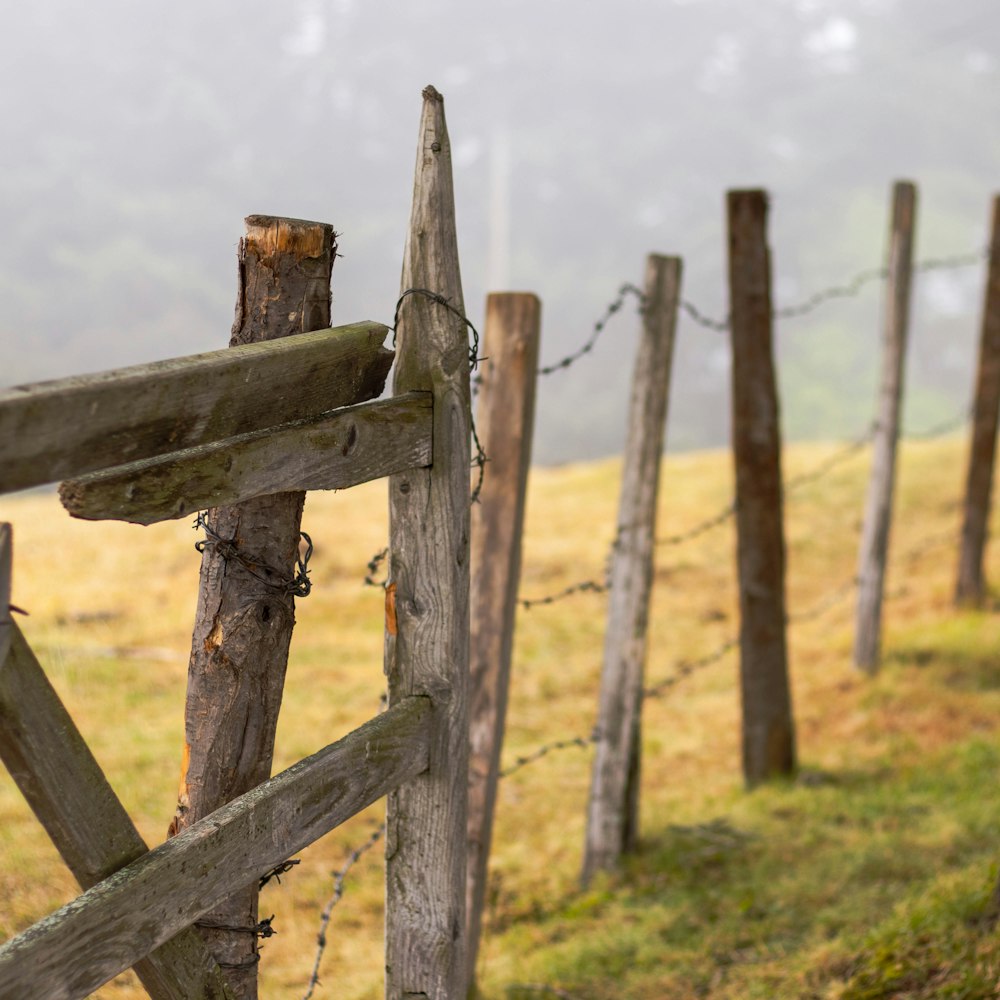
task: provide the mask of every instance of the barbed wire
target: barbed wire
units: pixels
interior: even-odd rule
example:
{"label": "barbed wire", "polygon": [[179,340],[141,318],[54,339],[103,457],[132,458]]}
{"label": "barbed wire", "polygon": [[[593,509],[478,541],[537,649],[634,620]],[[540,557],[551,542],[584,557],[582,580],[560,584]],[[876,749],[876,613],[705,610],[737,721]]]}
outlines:
{"label": "barbed wire", "polygon": [[300,540],[305,543],[305,552],[296,552],[296,572],[291,578],[283,577],[280,571],[268,566],[264,561],[244,554],[237,546],[234,539],[224,539],[209,524],[206,511],[198,513],[193,525],[195,530],[203,529],[207,537],[196,542],[194,547],[199,554],[209,550],[216,551],[224,561],[236,561],[253,577],[269,588],[283,594],[304,598],[310,594],[312,587],[309,577],[308,564],[313,552],[313,544],[309,534],[300,531]]}
{"label": "barbed wire", "polygon": [[546,984],[536,983],[510,983],[504,989],[508,997],[515,997],[519,993],[538,993],[554,997],[558,1000],[580,1000],[576,996],[560,988]]}
{"label": "barbed wire", "polygon": [[915,441],[928,441],[946,435],[965,425],[973,417],[974,407],[970,405],[965,407],[956,415],[946,420],[919,431],[906,431],[901,434],[902,438]]}
{"label": "barbed wire", "polygon": [[[857,297],[865,286],[874,282],[888,279],[889,271],[887,267],[863,269],[843,284],[833,285],[815,292],[799,303],[771,309],[774,319],[792,319],[811,313],[831,300]],[[929,258],[914,262],[911,270],[915,273],[943,270],[959,269],[977,264],[990,257],[990,248],[984,250],[936,258]],[[681,300],[680,306],[696,324],[715,332],[725,332],[731,327],[731,317],[720,320],[708,316],[687,300]]]}
{"label": "barbed wire", "polygon": [[674,668],[674,673],[642,691],[643,700],[659,698],[680,681],[690,676],[696,672],[720,661],[733,649],[740,643],[738,637],[730,637],[714,650],[697,659],[680,661]]}
{"label": "barbed wire", "polygon": [[[460,320],[471,333],[471,342],[468,355],[470,375],[476,372],[479,362],[485,359],[479,358],[480,335],[472,321],[446,297],[437,292],[423,288],[409,288],[402,292],[395,306],[393,324],[389,329],[393,335],[393,347],[395,347],[397,329],[400,321],[402,305],[406,298],[416,295],[423,297],[445,309]],[[469,425],[475,448],[475,454],[472,460],[472,467],[477,469],[477,481],[472,491],[470,501],[474,503],[478,502],[483,484],[486,464],[488,460],[477,432],[474,415],[470,404]],[[470,395],[472,391],[470,378]]]}
{"label": "barbed wire", "polygon": [[498,778],[508,777],[527,766],[546,756],[553,751],[575,747],[582,749],[587,749],[598,742],[601,737],[596,727],[588,737],[577,736],[552,741],[537,748],[528,754],[516,757],[512,764],[499,771]]}
{"label": "barbed wire", "polygon": [[303,1000],[310,1000],[320,982],[319,969],[327,943],[327,933],[333,910],[343,897],[345,880],[348,873],[364,854],[376,845],[385,833],[386,825],[383,821],[376,828],[365,842],[350,852],[344,865],[338,870],[331,873],[334,880],[334,890],[321,915],[320,928],[317,937],[317,950],[312,971]]}
{"label": "barbed wire", "polygon": [[641,289],[631,283],[624,283],[619,288],[617,297],[606,307],[601,317],[594,323],[592,331],[582,346],[575,351],[556,362],[538,369],[537,374],[541,376],[549,375],[561,370],[568,368],[587,354],[591,352],[600,335],[611,318],[622,309],[628,296],[633,295],[639,300],[639,308],[640,314],[645,306],[645,296]]}

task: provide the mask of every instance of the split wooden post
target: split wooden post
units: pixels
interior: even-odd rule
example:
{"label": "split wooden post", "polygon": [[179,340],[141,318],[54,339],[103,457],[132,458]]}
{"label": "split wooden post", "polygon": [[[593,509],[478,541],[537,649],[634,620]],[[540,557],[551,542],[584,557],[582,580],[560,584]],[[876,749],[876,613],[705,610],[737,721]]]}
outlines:
{"label": "split wooden post", "polygon": [[652,585],[656,511],[677,310],[680,298],[681,264],[680,258],[651,255],[647,258],[642,333],[634,369],[616,537],[611,556],[609,604],[597,724],[598,734],[589,801],[582,879],[585,885],[597,871],[617,868],[623,853],[635,849],[637,837],[640,726],[650,594]]}
{"label": "split wooden post", "polygon": [[762,190],[736,190],[727,194],[732,356],[732,435],[736,480],[736,514],[740,611],[740,661],[743,771],[748,788],[775,776],[792,773],[797,763],[786,645],[785,556],[779,410],[773,356],[770,249],[767,244],[767,194]]}
{"label": "split wooden post", "polygon": [[908,327],[916,206],[916,186],[902,180],[894,185],[889,251],[888,282],[883,321],[883,352],[871,472],[865,509],[857,573],[858,594],[854,651],[854,662],[858,669],[869,674],[876,673],[879,663],[885,570],[888,551],[895,476],[896,456],[903,391],[905,354]]}
{"label": "split wooden post", "polygon": [[433,396],[433,466],[389,477],[390,566],[386,592],[385,664],[391,705],[412,694],[431,698],[433,725],[427,771],[389,794],[387,808],[386,867],[386,998],[392,999],[456,1000],[463,994],[466,972],[466,919],[465,914],[468,736],[470,463],[469,350],[458,258],[450,149],[442,96],[431,86],[424,90],[410,227],[404,254],[402,293],[421,288],[445,299],[449,306],[421,291],[408,295],[400,302],[394,392],[429,391]]}
{"label": "split wooden post", "polygon": [[468,989],[473,988],[485,896],[500,759],[505,723],[521,562],[522,536],[533,429],[540,332],[541,302],[530,293],[497,293],[488,295],[477,410],[477,432],[489,462],[478,501],[471,510],[471,630],[469,710],[470,748],[468,823],[468,871],[466,893],[468,940]]}
{"label": "split wooden post", "polygon": [[987,539],[996,450],[998,415],[1000,408],[1000,195],[993,202],[990,254],[982,321],[971,440],[955,601],[960,606],[980,606],[984,600],[986,588],[983,570],[984,553]]}
{"label": "split wooden post", "polygon": [[[293,579],[298,558],[304,492],[259,497],[235,506],[211,509],[206,518],[211,531],[203,552],[198,604],[192,642],[186,708],[186,741],[178,804],[170,833],[177,833],[270,777],[276,726],[294,620]],[[278,338],[330,326],[330,277],[336,250],[333,228],[326,224],[251,215],[239,251],[239,289],[231,346]],[[257,993],[257,886],[240,889],[198,922],[217,961],[228,970],[234,992],[240,1000],[255,1000]]]}

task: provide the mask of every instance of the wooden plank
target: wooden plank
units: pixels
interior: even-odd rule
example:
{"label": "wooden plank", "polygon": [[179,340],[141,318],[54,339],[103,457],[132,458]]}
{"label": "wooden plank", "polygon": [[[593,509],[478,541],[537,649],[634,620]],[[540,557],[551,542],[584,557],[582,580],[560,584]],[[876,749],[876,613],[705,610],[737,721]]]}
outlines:
{"label": "wooden plank", "polygon": [[[146,845],[108,783],[100,767],[49,682],[16,624],[11,624],[11,652],[0,667],[0,757],[81,887],[89,888],[147,852]],[[134,969],[153,1000],[204,1000],[232,997],[224,978],[197,931],[186,928],[136,964]],[[25,991],[22,996],[45,996],[45,992]]]}
{"label": "wooden plank", "polygon": [[642,335],[635,361],[615,546],[611,556],[609,603],[598,711],[598,739],[594,759],[588,811],[582,879],[586,885],[598,870],[616,870],[624,853],[635,849],[638,830],[638,790],[642,694],[645,669],[649,607],[653,579],[656,510],[681,276],[681,260],[651,254],[647,261]]}
{"label": "wooden plank", "polygon": [[988,530],[996,452],[998,413],[1000,409],[1000,195],[993,199],[991,246],[981,330],[973,416],[973,426],[968,467],[955,600],[959,606],[981,606],[986,596],[983,562]]}
{"label": "wooden plank", "polygon": [[94,374],[20,386],[0,391],[0,493],[64,479],[311,416],[379,396],[393,355],[382,346],[388,329],[380,324],[367,322],[329,329],[275,343],[251,345]]}
{"label": "wooden plank", "polygon": [[796,754],[787,661],[783,505],[780,428],[773,354],[770,253],[766,237],[767,195],[762,190],[728,192],[729,272],[731,303],[733,448],[736,477],[736,516],[741,625],[740,631],[743,769],[747,786],[794,771]]}
{"label": "wooden plank", "polygon": [[[465,890],[468,727],[466,696],[469,665],[470,398],[467,331],[463,321],[435,300],[415,293],[401,301],[394,392],[432,391],[434,466],[390,477],[390,572],[387,587],[386,669],[391,705],[415,693],[432,698],[435,722],[427,773],[391,793],[387,802],[386,880],[386,998],[392,999],[455,1000],[463,995],[466,970]],[[457,248],[449,140],[441,95],[430,86],[424,92],[412,211],[403,265],[402,290],[425,289],[444,297],[457,312],[464,313]]]}
{"label": "wooden plank", "polygon": [[81,999],[200,917],[237,886],[251,884],[268,871],[427,767],[432,710],[427,698],[410,698],[402,701],[342,739],[298,763],[139,858],[0,947],[0,1000],[23,1000],[28,997],[64,1000]]}
{"label": "wooden plank", "polygon": [[6,658],[11,641],[12,633],[12,625],[10,608],[12,597],[12,525],[5,522],[0,524],[0,668]]}
{"label": "wooden plank", "polygon": [[304,421],[239,436],[218,443],[136,463],[62,483],[59,492],[64,506],[73,516],[93,520],[113,519],[145,524],[187,516],[196,511],[284,491],[341,489],[431,463],[432,400],[429,393],[410,393],[405,396],[346,407],[315,421]]}
{"label": "wooden plank", "polygon": [[488,295],[477,410],[477,432],[489,462],[478,501],[471,509],[471,615],[469,721],[470,741],[468,836],[468,871],[466,889],[468,941],[468,989],[473,988],[486,887],[500,759],[504,733],[521,562],[522,534],[533,431],[540,332],[541,304],[536,295],[525,293],[499,293]]}
{"label": "wooden plank", "polygon": [[908,181],[894,184],[890,239],[887,294],[884,312],[882,369],[877,406],[877,420],[873,442],[873,457],[859,551],[854,662],[858,669],[869,674],[876,673],[879,664],[884,583],[888,551],[895,477],[896,457],[903,392],[905,353],[908,329],[916,205],[916,187]]}
{"label": "wooden plank", "polygon": [[[199,591],[188,672],[182,776],[171,834],[186,828],[267,779],[271,771],[275,736],[295,616],[294,580],[299,553],[304,491],[264,495],[233,505],[215,507],[207,513],[208,544],[203,548]],[[337,250],[333,226],[323,223],[251,215],[239,247],[239,288],[231,347],[283,338],[294,340],[330,323],[330,277]],[[246,931],[258,923],[258,888],[251,884],[214,906],[203,923],[203,933],[216,960],[226,969],[238,1000],[257,1000],[258,937]],[[272,400],[263,396],[257,403],[263,413],[269,409]]]}

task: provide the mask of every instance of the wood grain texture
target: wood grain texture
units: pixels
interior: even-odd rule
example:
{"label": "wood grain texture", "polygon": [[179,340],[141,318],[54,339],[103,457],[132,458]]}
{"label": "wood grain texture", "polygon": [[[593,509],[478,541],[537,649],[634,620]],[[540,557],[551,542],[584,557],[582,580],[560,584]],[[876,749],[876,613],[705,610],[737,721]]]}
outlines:
{"label": "wood grain texture", "polygon": [[312,335],[274,344],[256,344],[100,373],[20,386],[0,391],[0,493],[60,480],[295,420],[316,416],[332,409],[373,398],[380,393],[392,354],[382,346],[388,329],[377,323],[358,323],[332,330],[309,326]]}
{"label": "wood grain texture", "polygon": [[133,464],[60,484],[60,497],[65,508],[75,517],[94,520],[111,519],[147,524],[184,516],[215,506],[238,503],[259,496],[290,490],[321,490],[342,489],[408,469],[432,463],[431,432],[432,404],[430,393],[410,393],[405,396],[342,408],[325,417],[239,436],[215,444]]}
{"label": "wood grain texture", "polygon": [[[0,757],[80,886],[86,890],[146,853],[147,847],[105,778],[104,774],[48,680],[17,625],[11,623],[12,641],[9,655],[0,664]],[[152,1000],[219,1000],[232,998],[223,976],[196,930],[184,929],[134,966]],[[40,992],[24,991],[23,996],[44,996]]]}
{"label": "wood grain texture", "polygon": [[254,884],[260,876],[427,767],[431,709],[426,697],[404,700],[334,744],[305,759],[126,866],[0,948],[0,1000],[43,997],[47,1000],[78,1000],[195,921],[232,891],[234,886]]}
{"label": "wood grain texture", "polygon": [[854,652],[854,662],[859,671],[874,674],[879,667],[884,582],[889,543],[901,409],[903,394],[905,356],[908,331],[916,207],[916,187],[910,182],[897,182],[893,188],[887,291],[884,309],[882,341],[882,363],[877,405],[877,420],[873,443],[873,457],[865,508],[858,562],[858,590]]}
{"label": "wood grain texture", "polygon": [[[230,559],[224,547],[210,544],[203,549],[198,600],[188,672],[182,776],[171,834],[185,828],[269,778],[295,613],[295,601],[289,589],[298,556],[304,492],[276,493],[207,511],[212,533],[234,546],[243,560]],[[291,340],[330,323],[330,276],[336,253],[334,231],[329,224],[253,216],[246,220],[246,234],[239,247],[239,287],[231,347],[287,337]],[[225,967],[238,1000],[255,1000],[257,993],[258,938],[246,930],[257,925],[257,887],[251,886],[220,902],[204,919],[202,931],[217,961]],[[257,405],[266,412],[272,400],[262,396]]]}
{"label": "wood grain texture", "polygon": [[619,866],[623,853],[635,849],[638,823],[639,746],[643,682],[645,670],[649,604],[653,578],[656,513],[677,312],[680,297],[681,259],[652,255],[647,259],[642,333],[634,366],[615,546],[611,555],[609,602],[598,710],[598,739],[594,759],[587,820],[582,880],[586,885],[598,870],[613,870]]}
{"label": "wood grain texture", "polygon": [[955,599],[957,605],[979,607],[987,596],[983,567],[988,528],[996,453],[998,414],[1000,407],[1000,195],[993,200],[991,244],[982,320],[974,401],[972,434],[967,474]]}
{"label": "wood grain texture", "polygon": [[[433,467],[390,478],[390,564],[387,602],[386,661],[390,704],[419,693],[432,700],[434,724],[428,772],[394,791],[388,798],[386,852],[386,997],[392,1000],[419,997],[429,1000],[456,1000],[464,994],[466,951],[465,905],[468,726],[466,699],[469,664],[469,565],[470,409],[468,344],[465,323],[438,303],[416,293],[403,301],[398,328],[394,392],[431,391],[434,399]],[[450,149],[442,98],[431,86],[424,91],[411,220],[404,255],[402,291],[417,287],[444,296],[455,310],[464,312],[456,237]]]}
{"label": "wood grain texture", "polygon": [[743,767],[746,784],[752,786],[771,777],[793,773],[796,765],[795,742],[787,659],[781,444],[777,392],[773,358],[770,251],[767,245],[767,195],[761,190],[728,192],[729,274],[731,302],[733,454],[735,460],[737,548],[740,601],[740,676],[741,682]]}
{"label": "wood grain texture", "polygon": [[542,303],[530,293],[497,293],[488,295],[476,419],[478,434],[489,462],[479,499],[471,508],[471,617],[469,719],[470,742],[468,834],[468,869],[466,893],[468,940],[468,989],[473,987],[485,896],[500,759],[504,733],[521,562],[522,536],[533,432]]}
{"label": "wood grain texture", "polygon": [[4,522],[0,524],[0,669],[4,663],[12,638],[12,625],[10,607],[12,596],[12,524]]}

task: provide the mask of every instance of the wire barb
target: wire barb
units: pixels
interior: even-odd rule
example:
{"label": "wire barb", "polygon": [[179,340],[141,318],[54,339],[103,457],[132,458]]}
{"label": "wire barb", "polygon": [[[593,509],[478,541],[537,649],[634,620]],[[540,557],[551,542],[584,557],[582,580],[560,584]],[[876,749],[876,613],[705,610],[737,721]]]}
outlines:
{"label": "wire barb", "polygon": [[317,950],[312,971],[303,1000],[310,1000],[319,984],[319,970],[327,942],[327,932],[333,910],[343,897],[345,880],[348,873],[364,854],[377,844],[387,830],[384,822],[378,826],[364,843],[350,852],[344,865],[338,870],[331,873],[334,880],[333,892],[321,915],[320,926],[317,936]]}
{"label": "wire barb", "polygon": [[626,298],[631,295],[635,296],[639,303],[639,310],[640,314],[644,311],[646,302],[645,294],[635,284],[625,283],[620,286],[617,297],[606,308],[600,319],[594,323],[592,332],[580,348],[555,363],[539,368],[537,372],[538,376],[546,376],[567,368],[586,355],[591,352],[602,332],[611,318],[623,308]]}
{"label": "wire barb", "polygon": [[313,544],[309,535],[300,531],[300,538],[305,544],[305,552],[297,552],[295,576],[285,579],[280,572],[258,559],[254,559],[243,554],[235,544],[235,539],[228,540],[221,537],[209,524],[206,514],[203,510],[198,514],[193,525],[194,530],[203,529],[207,537],[195,543],[195,549],[200,553],[210,550],[217,551],[223,560],[237,562],[253,577],[271,589],[283,594],[304,598],[310,594],[312,587],[309,577],[308,564],[313,552]]}

